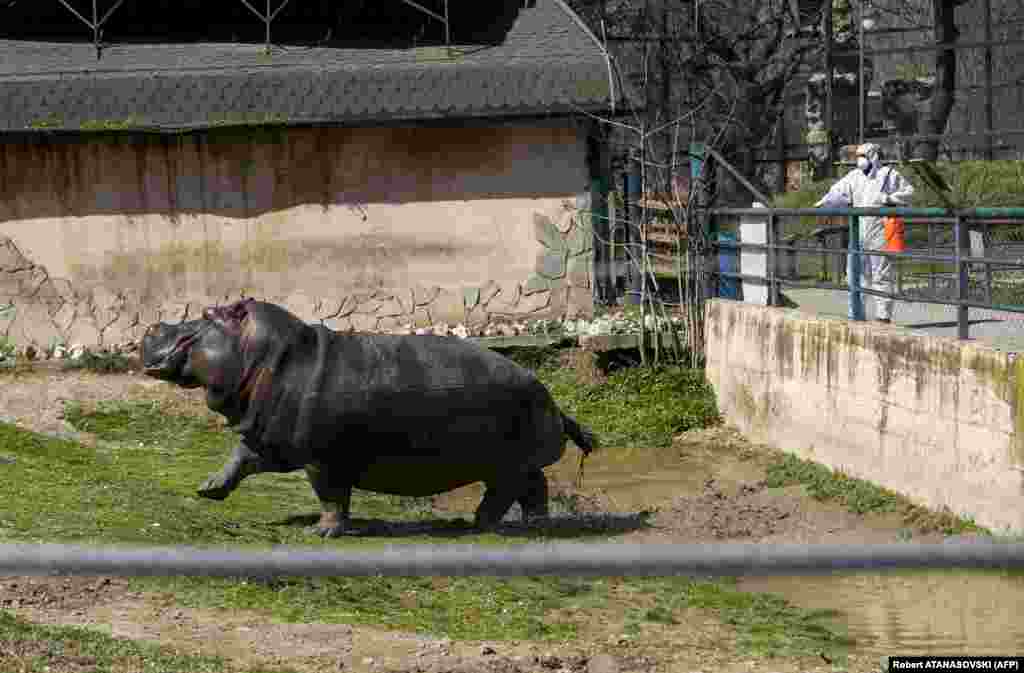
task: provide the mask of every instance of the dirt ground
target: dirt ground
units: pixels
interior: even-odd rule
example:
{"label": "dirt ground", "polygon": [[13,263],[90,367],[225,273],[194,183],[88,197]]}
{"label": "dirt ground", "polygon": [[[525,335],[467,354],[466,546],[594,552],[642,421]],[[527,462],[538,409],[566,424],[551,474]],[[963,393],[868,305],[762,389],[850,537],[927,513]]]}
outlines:
{"label": "dirt ground", "polygon": [[[569,647],[530,643],[463,643],[361,626],[267,623],[264,618],[243,612],[185,609],[174,604],[173,598],[132,593],[125,579],[111,578],[49,577],[0,577],[0,608],[40,623],[100,627],[113,635],[162,642],[189,652],[223,655],[244,665],[282,665],[309,672],[338,671],[378,672],[611,673],[678,671],[833,671],[826,660],[756,663],[729,652],[727,633],[719,623],[695,612],[675,625],[652,625],[641,649],[622,636],[622,617],[597,611],[586,617],[580,638]],[[587,460],[583,490],[574,491],[578,453],[571,448],[563,461],[549,470],[553,500],[562,511],[571,510],[578,517],[616,517],[625,523],[615,542],[892,542],[904,525],[898,516],[857,516],[836,505],[813,501],[798,488],[770,489],[764,485],[766,454],[727,427],[682,434],[670,449],[602,449]],[[108,374],[47,372],[8,378],[0,389],[0,419],[40,432],[91,441],[60,418],[61,400],[162,399],[205,415],[201,390],[186,391],[133,374]],[[438,497],[435,507],[439,514],[470,515],[483,491],[476,485]],[[878,658],[853,656],[846,671],[877,670]],[[914,537],[918,541],[937,541],[939,534]],[[89,670],[70,661],[68,671]],[[649,526],[629,525],[640,516]]]}

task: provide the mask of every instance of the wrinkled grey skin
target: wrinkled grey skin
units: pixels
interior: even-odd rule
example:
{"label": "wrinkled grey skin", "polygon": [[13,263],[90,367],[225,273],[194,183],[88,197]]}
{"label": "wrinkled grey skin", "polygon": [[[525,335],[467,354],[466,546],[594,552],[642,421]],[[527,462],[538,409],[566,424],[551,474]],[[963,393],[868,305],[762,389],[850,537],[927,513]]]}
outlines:
{"label": "wrinkled grey skin", "polygon": [[246,299],[225,307],[207,309],[200,320],[150,325],[143,338],[141,353],[145,374],[186,388],[205,387],[208,407],[224,416],[242,438],[228,462],[198,489],[199,496],[222,501],[249,475],[304,469],[323,511],[314,532],[330,538],[351,532],[350,505],[352,488],[402,495],[431,496],[482,480],[487,488],[474,517],[478,528],[496,526],[515,502],[519,502],[526,520],[548,515],[548,485],[542,469],[564,456],[566,434],[587,454],[597,446],[591,433],[559,410],[546,388],[528,370],[492,351],[454,337],[349,335],[306,324],[280,306]]}

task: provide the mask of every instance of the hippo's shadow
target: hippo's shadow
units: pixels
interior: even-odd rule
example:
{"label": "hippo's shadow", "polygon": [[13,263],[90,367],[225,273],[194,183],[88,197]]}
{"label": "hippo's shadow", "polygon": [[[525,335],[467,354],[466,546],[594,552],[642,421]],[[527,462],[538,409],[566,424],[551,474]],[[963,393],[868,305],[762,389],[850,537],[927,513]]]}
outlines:
{"label": "hippo's shadow", "polygon": [[[622,534],[653,527],[649,521],[653,513],[647,510],[634,513],[570,514],[555,514],[548,518],[529,522],[507,519],[487,532],[507,537],[573,538]],[[398,521],[352,517],[351,522],[353,530],[349,535],[357,537],[377,537],[392,538],[421,536],[447,538],[460,537],[481,534],[481,530],[474,527],[471,521],[461,518],[454,519],[433,517],[409,521]],[[307,527],[315,525],[320,518],[320,514],[300,514],[269,522],[269,526],[296,526]]]}

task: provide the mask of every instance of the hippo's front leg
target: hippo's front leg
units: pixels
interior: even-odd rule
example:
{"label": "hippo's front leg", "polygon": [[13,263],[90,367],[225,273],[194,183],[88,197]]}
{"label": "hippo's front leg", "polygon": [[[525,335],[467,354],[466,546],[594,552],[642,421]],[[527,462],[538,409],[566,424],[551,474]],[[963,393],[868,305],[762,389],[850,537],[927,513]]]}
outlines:
{"label": "hippo's front leg", "polygon": [[199,496],[215,500],[224,500],[246,477],[264,472],[276,471],[284,471],[280,469],[274,469],[264,461],[261,457],[246,446],[244,442],[240,442],[235,448],[230,460],[224,466],[219,473],[210,476],[196,491]]}
{"label": "hippo's front leg", "polygon": [[335,467],[331,468],[322,464],[310,464],[305,467],[309,481],[320,502],[322,511],[320,520],[311,531],[322,537],[332,538],[358,532],[351,528],[350,509],[353,486],[350,475],[343,468]]}

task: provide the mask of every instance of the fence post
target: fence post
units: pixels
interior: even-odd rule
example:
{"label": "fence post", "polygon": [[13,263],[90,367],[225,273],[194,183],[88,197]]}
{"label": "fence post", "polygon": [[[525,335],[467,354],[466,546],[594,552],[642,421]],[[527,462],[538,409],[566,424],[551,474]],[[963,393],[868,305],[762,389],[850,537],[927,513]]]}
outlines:
{"label": "fence post", "polygon": [[861,289],[861,266],[862,262],[859,231],[859,217],[855,215],[850,215],[849,220],[847,273],[849,291],[848,296],[848,316],[850,320],[861,321],[865,320],[864,304]]}
{"label": "fence post", "polygon": [[615,299],[613,283],[610,237],[608,194],[609,190],[605,176],[601,175],[591,179],[590,196],[590,220],[593,254],[594,284],[592,291],[595,298],[602,303],[613,303]]}
{"label": "fence post", "polygon": [[[957,296],[959,301],[964,302],[968,297],[969,279],[967,258],[969,257],[969,239],[966,219],[958,212],[955,217],[955,261],[957,269]],[[968,307],[963,304],[958,304],[957,311],[958,339],[965,340],[969,339]]]}
{"label": "fence post", "polygon": [[767,253],[767,306],[774,306],[778,304],[776,293],[776,279],[778,252],[774,247],[776,244],[776,219],[773,211],[770,211],[767,217],[766,233]]}
{"label": "fence post", "polygon": [[[769,250],[765,248],[741,248],[739,252],[740,260],[739,264],[740,272],[750,278],[743,278],[741,282],[742,294],[744,302],[762,305],[771,305],[769,280],[770,276]],[[769,243],[768,232],[768,216],[744,215],[740,219],[740,229],[739,240],[744,243],[765,244]],[[758,202],[753,202],[753,208],[763,208],[764,206]]]}
{"label": "fence post", "polygon": [[642,286],[642,270],[635,267],[633,261],[641,258],[642,253],[640,229],[640,176],[638,163],[634,161],[630,165],[626,175],[626,203],[624,209],[626,213],[626,235],[628,253],[626,257],[629,283],[629,288],[626,294],[626,304],[637,305],[641,303]]}
{"label": "fence post", "polygon": [[[984,262],[986,291],[986,302],[992,304],[992,263]],[[991,247],[990,242],[992,241],[989,221],[985,219],[984,228],[982,235],[981,256],[984,257],[986,253]]]}

